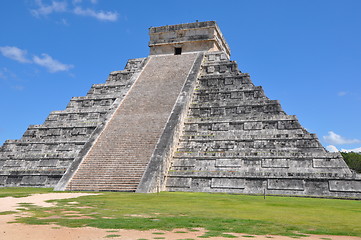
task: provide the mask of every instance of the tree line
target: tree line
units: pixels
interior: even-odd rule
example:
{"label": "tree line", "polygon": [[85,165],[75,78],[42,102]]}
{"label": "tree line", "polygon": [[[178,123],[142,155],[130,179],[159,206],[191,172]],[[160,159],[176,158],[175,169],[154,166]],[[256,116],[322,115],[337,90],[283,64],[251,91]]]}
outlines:
{"label": "tree line", "polygon": [[354,170],[358,173],[361,173],[361,154],[359,153],[351,152],[345,153],[347,152],[341,152],[341,154],[343,157],[345,161],[349,167],[350,168]]}

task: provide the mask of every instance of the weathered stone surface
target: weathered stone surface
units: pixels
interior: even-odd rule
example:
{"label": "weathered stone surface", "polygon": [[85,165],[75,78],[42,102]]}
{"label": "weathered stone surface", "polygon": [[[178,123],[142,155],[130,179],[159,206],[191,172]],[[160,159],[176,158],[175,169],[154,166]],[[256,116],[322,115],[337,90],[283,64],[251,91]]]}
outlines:
{"label": "weathered stone surface", "polygon": [[135,73],[139,72],[144,64],[144,59],[133,59],[128,61],[125,70],[111,73],[106,83],[93,85],[86,97],[78,97],[72,98],[66,109],[62,111],[55,111],[50,114],[42,125],[30,125],[20,140],[7,140],[0,150],[0,185],[7,186],[35,186],[54,187],[73,162],[81,153],[85,146],[91,139],[96,129],[100,129],[114,111],[133,83]]}
{"label": "weathered stone surface", "polygon": [[331,180],[330,179],[329,184],[330,191],[334,191],[349,192],[357,192],[361,193],[361,181],[354,181],[336,180]]}
{"label": "weathered stone surface", "polygon": [[245,179],[229,178],[212,178],[211,183],[211,188],[229,188],[244,189],[245,187]]}
{"label": "weathered stone surface", "polygon": [[330,153],[323,148],[315,134],[310,133],[302,127],[295,116],[285,114],[279,101],[268,99],[261,86],[254,86],[249,75],[240,71],[236,62],[230,60],[230,50],[217,24],[211,21],[150,28],[150,57],[129,60],[124,70],[111,72],[105,83],[92,85],[86,96],[72,98],[64,111],[52,111],[42,125],[30,125],[20,140],[8,140],[0,148],[0,186],[23,186],[52,187],[56,185],[56,190],[98,190],[152,192],[167,190],[172,191],[225,192],[232,193],[292,195],[361,198],[361,177],[349,169],[339,153]]}
{"label": "weathered stone surface", "polygon": [[272,194],[347,197],[361,197],[357,192],[360,180],[354,179],[355,175],[347,166],[339,153],[329,153],[322,146],[315,135],[307,132],[299,123],[296,117],[288,115],[283,111],[278,101],[268,99],[261,88],[253,85],[248,74],[239,71],[235,62],[230,60],[221,52],[207,52],[201,68],[202,72],[197,80],[188,112],[178,146],[173,156],[173,164],[167,176],[168,181],[182,180],[192,178],[190,187],[182,189],[175,184],[167,184],[167,191],[195,191],[263,194]]}
{"label": "weathered stone surface", "polygon": [[304,190],[304,182],[303,180],[295,179],[268,179],[268,189],[281,190],[300,190],[300,191]]}
{"label": "weathered stone surface", "polygon": [[168,54],[175,54],[175,48],[180,48],[182,49],[180,53],[203,51],[224,51],[229,57],[230,53],[230,49],[217,25],[214,21],[209,21],[207,22],[200,22],[167,26],[157,27],[152,27],[149,31],[150,39],[149,46],[151,55]]}
{"label": "weathered stone surface", "polygon": [[150,57],[146,65],[130,90],[108,123],[92,148],[82,162],[77,171],[65,189],[78,190],[102,190],[135,191],[140,182],[142,176],[155,149],[157,143],[165,127],[171,113],[174,105],[197,56],[197,54],[185,54],[178,56],[171,55],[161,56],[154,56]]}
{"label": "weathered stone surface", "polygon": [[169,187],[184,188],[190,188],[192,180],[192,178],[170,178],[167,182],[167,186]]}

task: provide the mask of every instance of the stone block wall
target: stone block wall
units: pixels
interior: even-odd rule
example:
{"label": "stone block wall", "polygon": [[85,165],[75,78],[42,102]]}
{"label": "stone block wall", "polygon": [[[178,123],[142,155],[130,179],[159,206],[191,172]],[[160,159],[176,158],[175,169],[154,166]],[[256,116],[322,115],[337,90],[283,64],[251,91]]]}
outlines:
{"label": "stone block wall", "polygon": [[316,135],[308,132],[302,127],[295,116],[286,114],[278,101],[268,99],[261,86],[254,86],[248,74],[239,71],[236,62],[230,61],[224,52],[209,53],[205,57],[201,69],[202,73],[198,78],[191,102],[177,149],[174,153],[172,164],[167,176],[166,189],[172,191],[228,192],[235,193],[260,194],[291,195],[327,196],[336,197],[361,197],[361,182],[359,177],[349,169],[339,153],[330,153],[323,148]]}
{"label": "stone block wall", "polygon": [[20,140],[8,140],[0,148],[0,186],[24,186],[51,187],[55,186],[66,171],[76,158],[84,151],[84,147],[94,134],[96,129],[102,128],[102,127],[112,114],[132,85],[135,79],[134,75],[141,70],[145,62],[145,58],[129,60],[124,70],[112,72],[104,84],[94,84],[85,97],[73,97],[70,101],[65,110],[51,112],[43,124],[39,125],[30,125]]}

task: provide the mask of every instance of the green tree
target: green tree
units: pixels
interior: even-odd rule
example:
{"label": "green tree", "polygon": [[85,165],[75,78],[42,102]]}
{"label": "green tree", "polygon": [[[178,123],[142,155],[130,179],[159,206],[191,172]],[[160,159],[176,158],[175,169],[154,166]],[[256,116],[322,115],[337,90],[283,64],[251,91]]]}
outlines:
{"label": "green tree", "polygon": [[361,154],[359,153],[351,152],[345,153],[347,152],[341,152],[342,155],[345,161],[349,167],[350,168],[354,170],[358,173],[361,173]]}

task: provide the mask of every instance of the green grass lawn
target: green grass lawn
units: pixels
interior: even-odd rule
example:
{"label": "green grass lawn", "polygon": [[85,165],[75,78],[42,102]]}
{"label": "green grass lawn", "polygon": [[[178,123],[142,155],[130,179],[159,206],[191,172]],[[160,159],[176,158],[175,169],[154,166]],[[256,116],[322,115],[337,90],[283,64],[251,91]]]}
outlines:
{"label": "green grass lawn", "polygon": [[[33,224],[46,224],[53,223],[64,226],[73,227],[89,226],[110,229],[133,229],[146,230],[150,229],[169,230],[177,228],[195,229],[201,227],[207,229],[208,233],[203,237],[212,236],[233,236],[226,233],[265,234],[296,236],[300,234],[323,234],[338,235],[361,236],[361,201],[288,197],[273,197],[269,196],[265,199],[261,196],[198,193],[164,192],[157,194],[146,194],[107,192],[96,196],[86,196],[75,199],[53,200],[57,203],[56,207],[43,208],[26,204],[22,205],[35,215],[31,217],[18,218],[18,222]],[[28,194],[40,192],[49,192],[49,189],[11,188],[0,189],[0,196]],[[75,219],[73,218],[87,215],[88,219]],[[70,215],[68,211],[72,211]]]}
{"label": "green grass lawn", "polygon": [[0,198],[9,196],[17,198],[26,197],[32,194],[41,193],[48,193],[55,192],[51,189],[53,188],[27,188],[19,187],[16,187],[12,188],[0,188]]}

